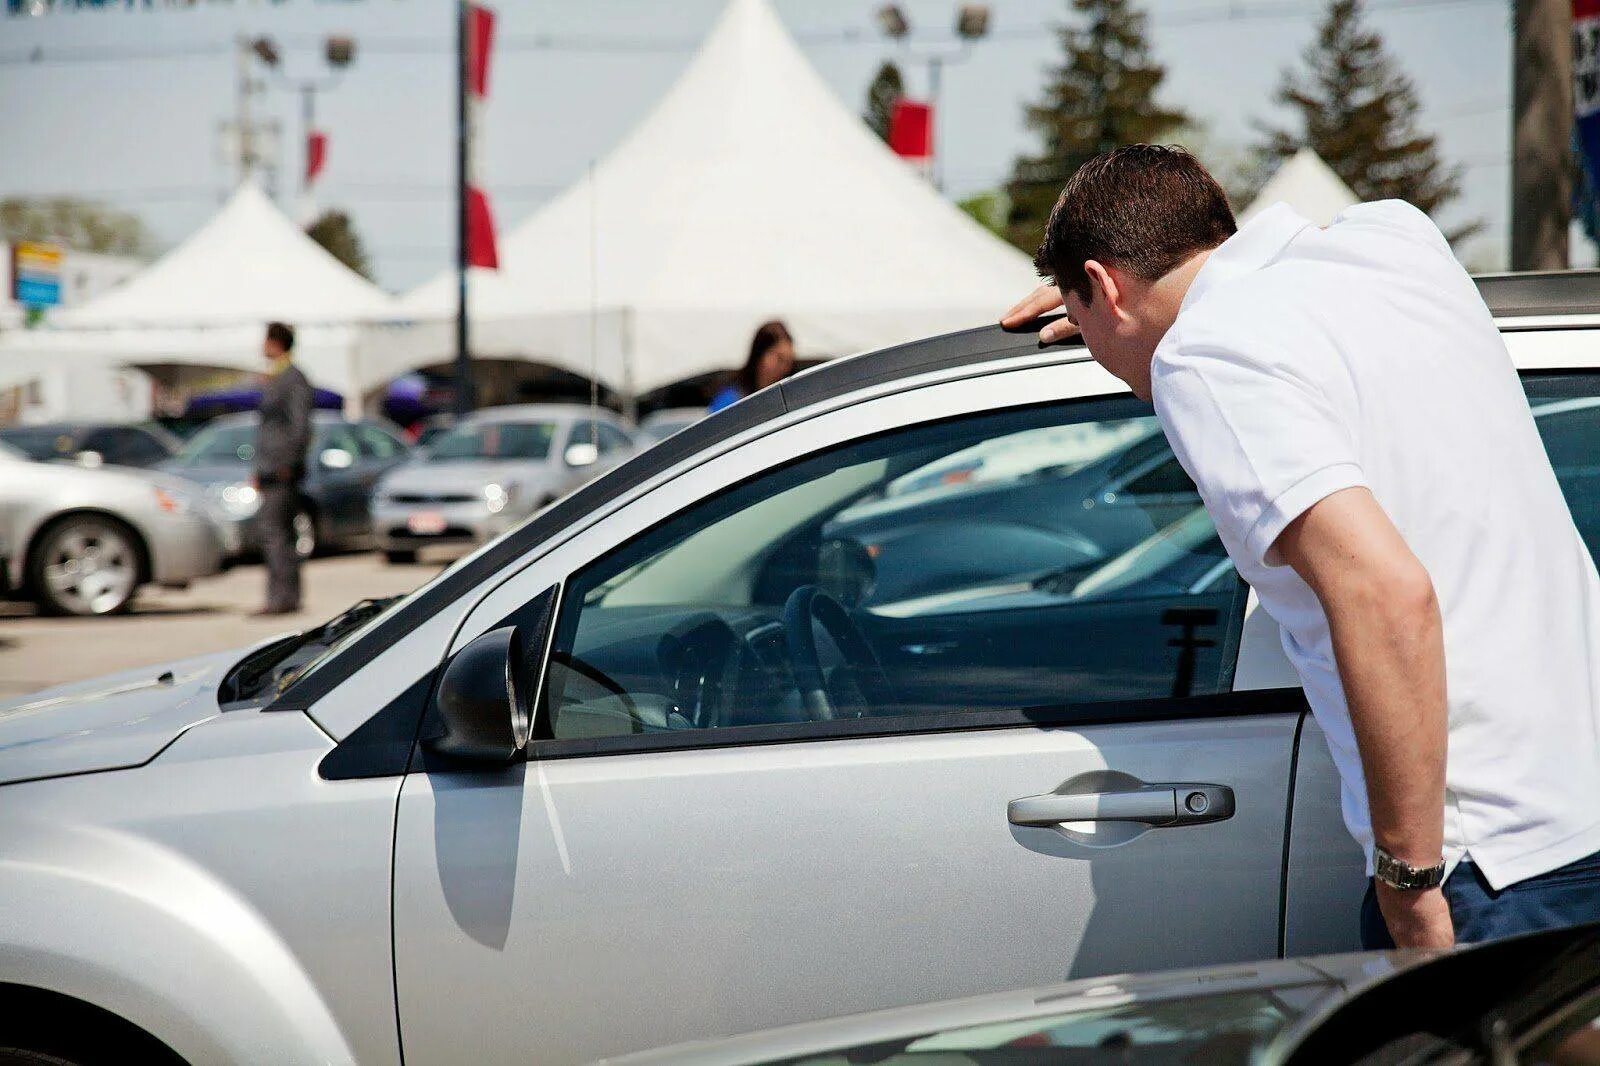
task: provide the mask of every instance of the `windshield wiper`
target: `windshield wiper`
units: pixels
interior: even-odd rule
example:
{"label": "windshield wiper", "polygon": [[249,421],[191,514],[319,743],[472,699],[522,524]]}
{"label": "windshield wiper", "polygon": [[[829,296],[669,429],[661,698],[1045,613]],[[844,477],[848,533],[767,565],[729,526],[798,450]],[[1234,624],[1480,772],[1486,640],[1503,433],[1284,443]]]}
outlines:
{"label": "windshield wiper", "polygon": [[342,639],[401,598],[397,596],[363,599],[322,624],[269,645],[243,660],[223,681],[220,692],[225,703],[248,699],[270,690],[273,695],[278,694],[308,666]]}

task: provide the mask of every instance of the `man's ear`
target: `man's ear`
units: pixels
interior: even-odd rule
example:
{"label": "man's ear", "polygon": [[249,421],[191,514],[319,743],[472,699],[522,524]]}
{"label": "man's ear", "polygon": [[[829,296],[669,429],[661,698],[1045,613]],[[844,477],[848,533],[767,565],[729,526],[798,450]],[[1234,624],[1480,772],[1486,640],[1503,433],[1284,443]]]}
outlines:
{"label": "man's ear", "polygon": [[1090,286],[1091,302],[1102,300],[1113,315],[1119,318],[1127,318],[1126,314],[1121,305],[1121,298],[1124,294],[1111,269],[1095,259],[1084,262],[1084,270]]}

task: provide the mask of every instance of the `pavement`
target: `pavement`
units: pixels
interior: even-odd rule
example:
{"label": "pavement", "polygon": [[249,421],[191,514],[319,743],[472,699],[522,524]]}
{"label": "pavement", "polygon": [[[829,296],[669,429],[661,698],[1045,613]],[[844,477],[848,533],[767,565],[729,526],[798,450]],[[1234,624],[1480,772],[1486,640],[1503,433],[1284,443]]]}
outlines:
{"label": "pavement", "polygon": [[30,603],[0,601],[0,701],[25,695],[50,686],[213,651],[243,647],[270,636],[318,624],[360,599],[407,592],[429,580],[448,560],[393,566],[373,552],[314,559],[302,569],[304,603],[299,614],[268,618],[247,617],[261,605],[266,580],[260,565],[243,565],[179,591],[148,586],[140,592],[128,614],[92,618],[41,617]]}

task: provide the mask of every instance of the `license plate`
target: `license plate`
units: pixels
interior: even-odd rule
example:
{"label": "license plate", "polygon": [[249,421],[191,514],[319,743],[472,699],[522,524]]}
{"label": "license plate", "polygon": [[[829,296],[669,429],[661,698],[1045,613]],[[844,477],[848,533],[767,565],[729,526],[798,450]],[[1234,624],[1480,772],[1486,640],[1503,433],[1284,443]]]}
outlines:
{"label": "license plate", "polygon": [[416,535],[437,535],[443,533],[447,526],[445,517],[440,512],[419,512],[409,516],[407,522],[408,531]]}

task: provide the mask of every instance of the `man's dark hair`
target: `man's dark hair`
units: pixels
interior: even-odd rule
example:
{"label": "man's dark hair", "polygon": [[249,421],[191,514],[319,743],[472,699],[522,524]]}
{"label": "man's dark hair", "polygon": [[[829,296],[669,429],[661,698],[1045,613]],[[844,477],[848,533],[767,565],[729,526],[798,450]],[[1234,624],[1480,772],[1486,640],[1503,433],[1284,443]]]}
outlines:
{"label": "man's dark hair", "polygon": [[1219,246],[1238,229],[1224,191],[1198,161],[1181,147],[1134,144],[1100,155],[1082,165],[1068,181],[1047,222],[1046,235],[1033,261],[1041,276],[1052,278],[1063,293],[1070,291],[1087,303],[1092,294],[1084,265],[1089,259],[1117,267],[1149,282],[1162,276],[1196,253]]}
{"label": "man's dark hair", "polygon": [[270,322],[266,328],[266,339],[275,342],[285,353],[292,352],[295,339],[295,335],[292,328],[281,322]]}

